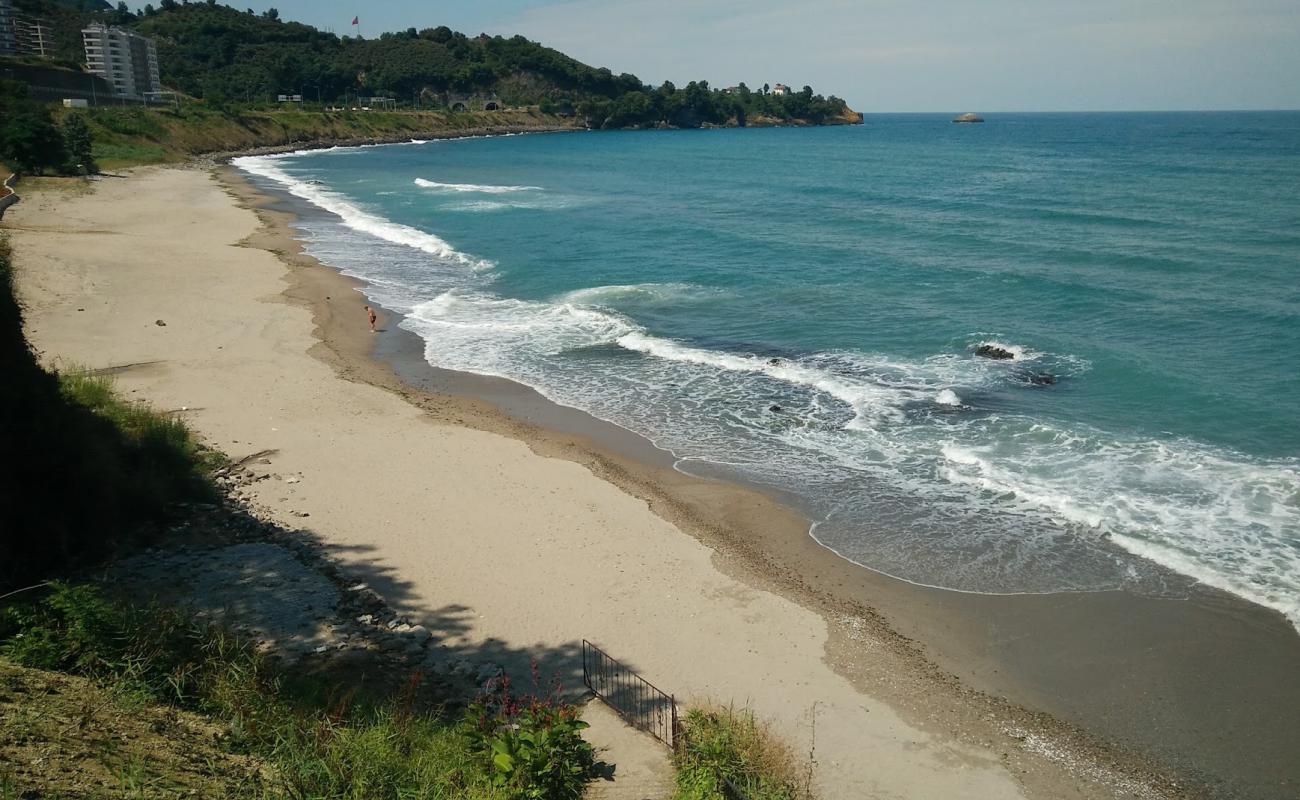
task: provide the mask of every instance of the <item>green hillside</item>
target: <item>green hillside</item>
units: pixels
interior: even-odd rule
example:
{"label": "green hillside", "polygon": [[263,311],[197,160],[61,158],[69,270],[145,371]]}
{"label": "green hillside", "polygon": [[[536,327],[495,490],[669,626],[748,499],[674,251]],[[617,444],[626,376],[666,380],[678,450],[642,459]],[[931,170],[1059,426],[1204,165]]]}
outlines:
{"label": "green hillside", "polygon": [[187,3],[165,0],[134,15],[122,3],[113,11],[77,11],[94,3],[15,0],[20,10],[46,17],[54,27],[57,57],[66,64],[82,61],[79,27],[94,20],[132,28],[156,40],[163,83],[214,108],[268,104],[281,94],[302,94],[308,101],[331,105],[356,104],[355,97],[394,97],[399,107],[447,108],[466,98],[491,99],[505,106],[537,106],[543,113],[578,114],[592,128],[768,124],[831,124],[861,121],[838,97],[817,95],[810,86],[784,95],[742,85],[729,92],[711,88],[704,80],[679,88],[668,82],[653,88],[630,74],[592,67],[523,37],[468,37],[444,26],[384,34],[374,39],[342,37],[299,23],[280,20],[274,9],[258,16],[210,1]]}

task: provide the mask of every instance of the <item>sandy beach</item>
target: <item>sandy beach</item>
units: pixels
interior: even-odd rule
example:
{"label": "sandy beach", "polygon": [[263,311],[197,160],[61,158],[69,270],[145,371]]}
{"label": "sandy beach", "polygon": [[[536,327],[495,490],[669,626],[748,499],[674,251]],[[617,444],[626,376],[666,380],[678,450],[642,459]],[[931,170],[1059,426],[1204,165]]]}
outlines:
{"label": "sandy beach", "polygon": [[[509,383],[439,373],[423,363],[408,335],[382,314],[379,335],[369,333],[356,284],[299,253],[287,227],[290,216],[227,170],[146,169],[96,183],[92,192],[38,191],[7,212],[31,339],[46,361],[115,369],[122,393],[179,413],[210,443],[235,458],[263,452],[275,474],[299,476],[297,482],[262,481],[250,499],[289,524],[309,528],[396,607],[446,642],[523,673],[532,658],[573,686],[579,641],[591,640],[685,702],[700,699],[750,706],[815,761],[815,783],[823,798],[1080,798],[1200,796],[1178,776],[1196,777],[1215,796],[1287,797],[1300,791],[1300,639],[1280,616],[1214,591],[1181,600],[1153,600],[1117,593],[1006,598],[938,592],[886,579],[835,557],[806,536],[807,522],[758,491],[687,477],[635,436],[542,401]],[[620,745],[652,762],[664,754],[650,738],[635,735]]]}

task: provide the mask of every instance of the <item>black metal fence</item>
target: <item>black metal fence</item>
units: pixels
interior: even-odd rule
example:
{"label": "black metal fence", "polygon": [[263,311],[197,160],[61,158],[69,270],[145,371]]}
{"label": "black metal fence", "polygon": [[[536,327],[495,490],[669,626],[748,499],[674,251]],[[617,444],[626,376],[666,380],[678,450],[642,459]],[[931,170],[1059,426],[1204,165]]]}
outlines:
{"label": "black metal fence", "polygon": [[679,742],[679,722],[674,696],[663,692],[585,639],[582,643],[583,679],[585,685],[633,726],[649,733],[675,750]]}

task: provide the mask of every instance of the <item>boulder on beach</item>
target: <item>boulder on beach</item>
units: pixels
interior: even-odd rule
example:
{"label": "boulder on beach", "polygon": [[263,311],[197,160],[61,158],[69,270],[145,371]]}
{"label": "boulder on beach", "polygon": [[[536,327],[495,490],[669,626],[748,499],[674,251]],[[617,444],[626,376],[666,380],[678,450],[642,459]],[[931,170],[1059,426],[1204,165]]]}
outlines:
{"label": "boulder on beach", "polygon": [[975,355],[995,360],[1011,360],[1015,358],[1015,354],[1007,349],[991,344],[982,344],[975,349]]}

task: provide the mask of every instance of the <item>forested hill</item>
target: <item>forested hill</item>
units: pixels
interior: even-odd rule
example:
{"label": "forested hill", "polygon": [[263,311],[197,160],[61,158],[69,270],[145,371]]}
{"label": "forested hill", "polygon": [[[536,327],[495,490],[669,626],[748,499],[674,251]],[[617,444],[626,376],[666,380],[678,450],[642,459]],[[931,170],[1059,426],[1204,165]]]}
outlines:
{"label": "forested hill", "polygon": [[[727,90],[713,89],[703,80],[679,88],[668,82],[653,88],[630,74],[592,67],[521,36],[466,36],[444,26],[384,34],[374,39],[342,37],[299,23],[280,20],[274,8],[260,15],[208,2],[183,3],[167,0],[133,15],[122,2],[115,11],[76,11],[78,3],[49,0],[16,0],[16,6],[53,20],[63,60],[80,62],[78,25],[93,19],[132,28],[156,40],[163,83],[216,107],[232,103],[265,102],[279,94],[303,94],[308,101],[339,102],[358,95],[392,97],[401,105],[446,106],[461,98],[492,98],[507,106],[540,106],[544,112],[583,115],[593,127],[621,127],[781,124],[831,124],[861,121],[842,99],[815,94],[809,86],[780,96],[766,89],[751,90],[743,85]],[[779,80],[783,76],[763,76],[764,80]]]}

